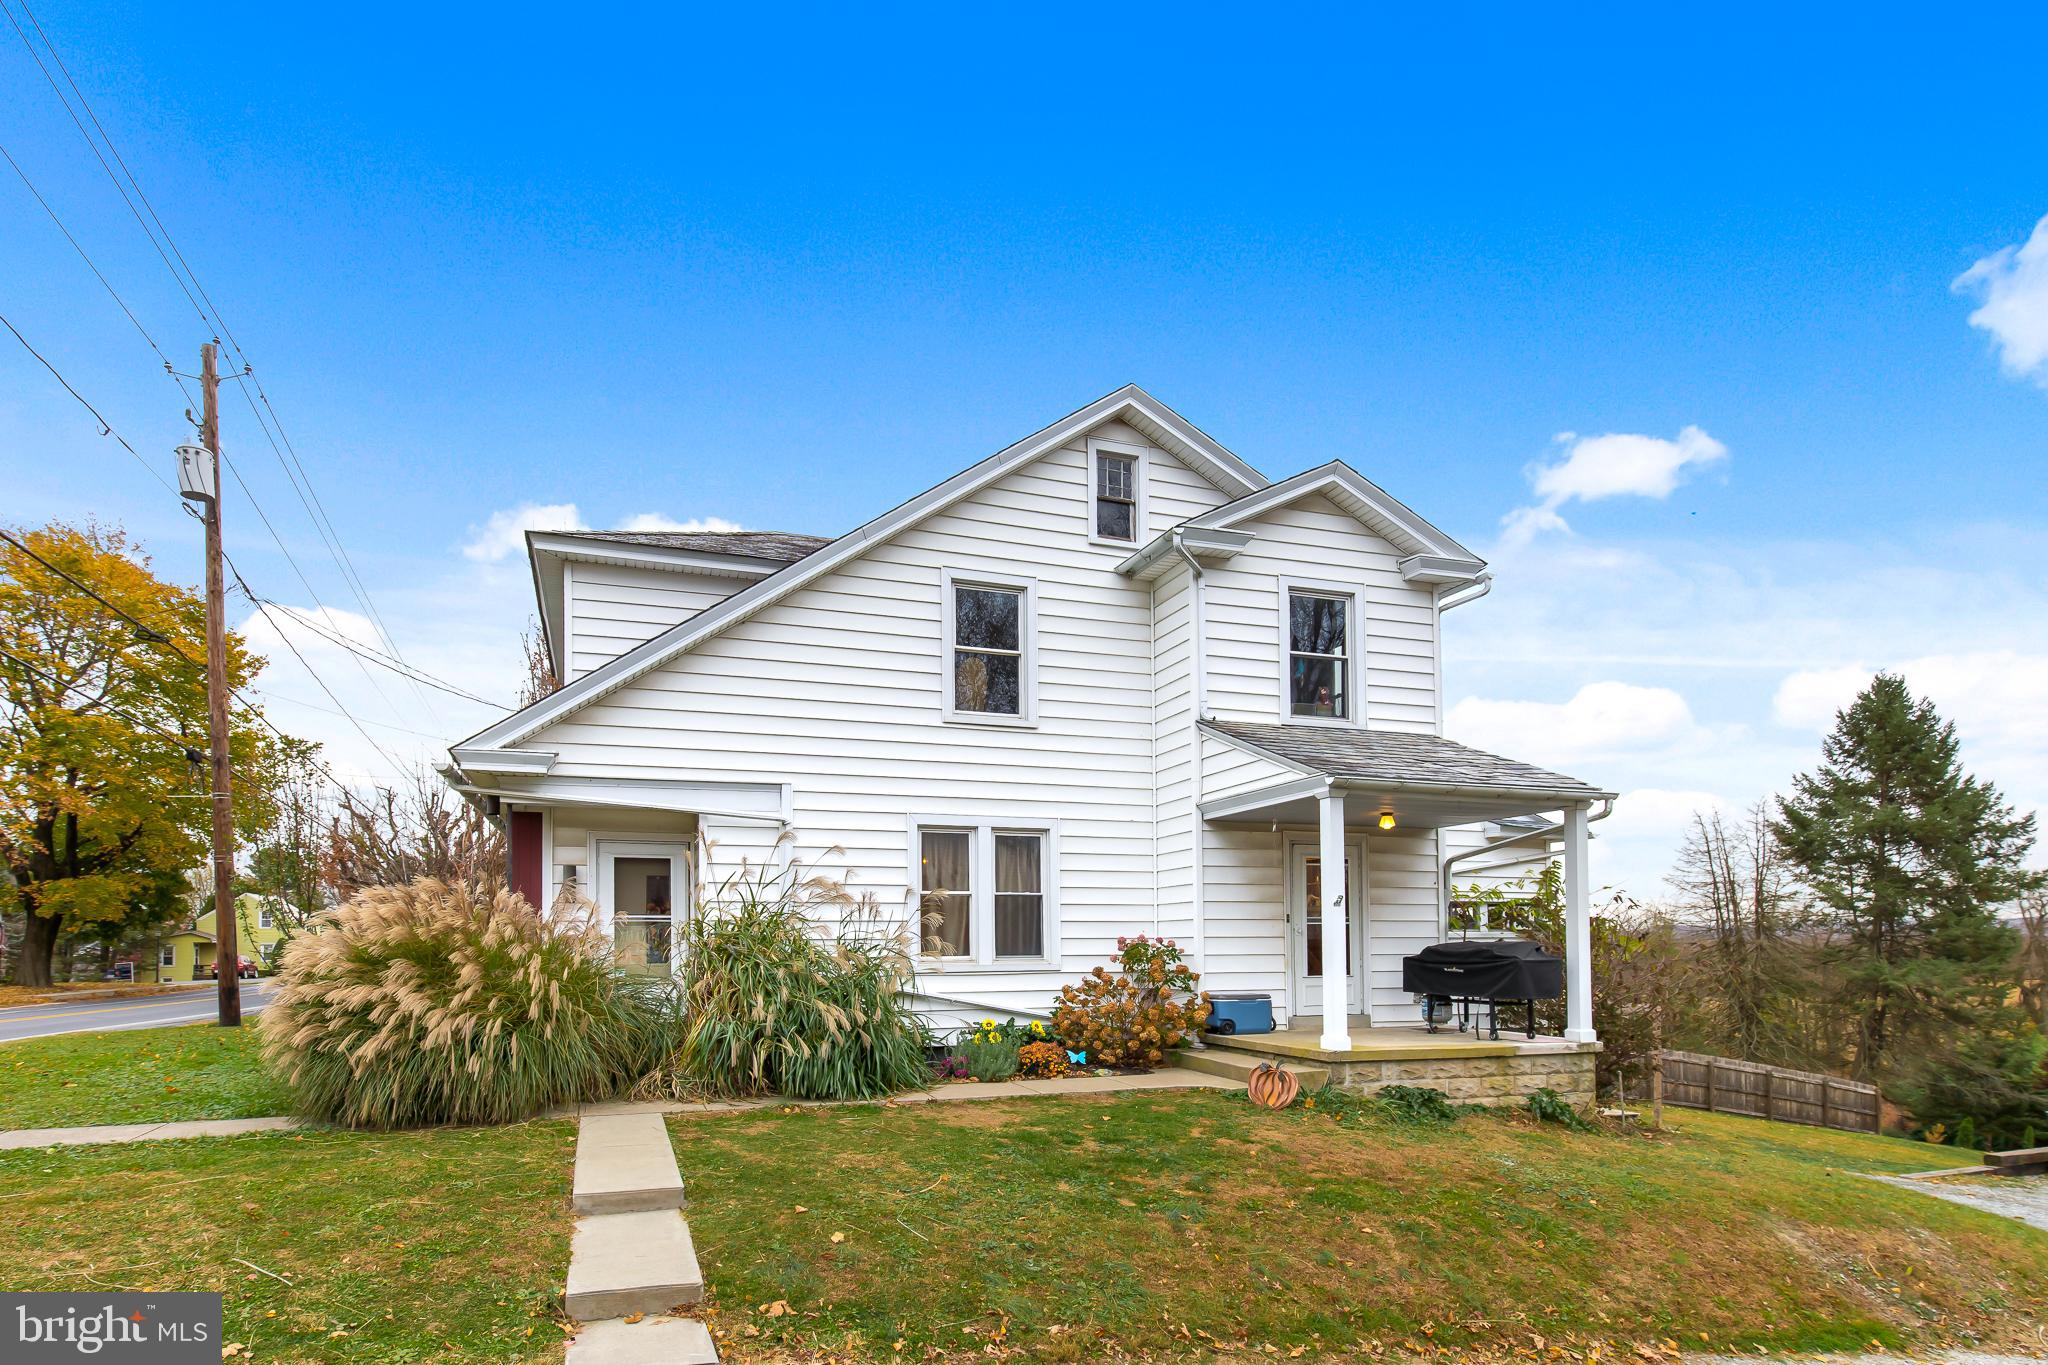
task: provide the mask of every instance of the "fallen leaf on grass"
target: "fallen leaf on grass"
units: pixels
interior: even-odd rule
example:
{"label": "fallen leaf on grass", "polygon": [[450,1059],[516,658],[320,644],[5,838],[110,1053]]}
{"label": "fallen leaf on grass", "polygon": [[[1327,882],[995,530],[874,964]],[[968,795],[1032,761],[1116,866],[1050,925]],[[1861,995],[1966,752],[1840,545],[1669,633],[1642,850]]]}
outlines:
{"label": "fallen leaf on grass", "polygon": [[831,1242],[835,1244],[843,1243],[845,1240],[845,1233],[836,1231],[831,1234]]}
{"label": "fallen leaf on grass", "polygon": [[790,1306],[786,1300],[780,1299],[761,1305],[756,1311],[763,1315],[771,1317],[778,1317],[786,1315],[791,1311]]}

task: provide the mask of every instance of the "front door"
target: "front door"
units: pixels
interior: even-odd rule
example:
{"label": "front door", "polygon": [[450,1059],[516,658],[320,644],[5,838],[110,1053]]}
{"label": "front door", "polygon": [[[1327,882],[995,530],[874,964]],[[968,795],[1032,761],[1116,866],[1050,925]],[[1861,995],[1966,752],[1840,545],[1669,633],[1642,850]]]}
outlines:
{"label": "front door", "polygon": [[617,966],[631,974],[666,975],[675,971],[680,928],[690,904],[686,847],[681,843],[600,841],[597,852],[598,901],[611,932]]}
{"label": "front door", "polygon": [[[1289,844],[1288,920],[1290,931],[1291,1000],[1293,1014],[1320,1016],[1322,1005],[1324,875],[1319,845],[1308,840]],[[1362,847],[1348,843],[1346,857],[1348,926],[1347,940],[1349,997],[1346,1014],[1364,1015],[1365,983],[1363,970],[1365,899],[1362,874]]]}

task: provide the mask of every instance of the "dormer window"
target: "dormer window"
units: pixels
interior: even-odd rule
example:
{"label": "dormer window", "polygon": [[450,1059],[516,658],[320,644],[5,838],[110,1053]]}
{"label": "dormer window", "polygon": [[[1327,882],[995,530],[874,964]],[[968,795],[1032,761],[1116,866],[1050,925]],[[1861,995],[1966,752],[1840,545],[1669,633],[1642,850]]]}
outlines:
{"label": "dormer window", "polygon": [[1128,546],[1135,544],[1143,533],[1143,452],[1137,448],[1091,440],[1089,447],[1091,475],[1090,539],[1095,543]]}
{"label": "dormer window", "polygon": [[1284,695],[1289,719],[1350,720],[1352,715],[1354,686],[1353,677],[1352,623],[1354,599],[1350,594],[1283,585],[1287,609],[1284,627],[1286,638],[1286,669]]}

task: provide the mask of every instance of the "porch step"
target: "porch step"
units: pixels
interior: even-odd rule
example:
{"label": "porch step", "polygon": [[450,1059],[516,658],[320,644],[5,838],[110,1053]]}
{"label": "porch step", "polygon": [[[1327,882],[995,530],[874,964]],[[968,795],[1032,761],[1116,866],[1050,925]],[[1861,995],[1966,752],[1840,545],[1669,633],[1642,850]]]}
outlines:
{"label": "porch step", "polygon": [[637,1313],[662,1314],[677,1306],[698,1303],[704,1296],[703,1278],[688,1228],[679,1210],[667,1209],[589,1215],[579,1218],[574,1226],[564,1305],[568,1317],[585,1322]]}
{"label": "porch step", "polygon": [[580,1214],[614,1214],[681,1208],[685,1203],[683,1183],[662,1116],[658,1114],[589,1115],[580,1120],[572,1190],[573,1209]]}
{"label": "porch step", "polygon": [[[1211,1047],[1203,1049],[1183,1049],[1174,1054],[1174,1064],[1184,1068],[1248,1084],[1253,1071],[1264,1061],[1273,1060],[1237,1051],[1226,1051]],[[1304,1092],[1309,1093],[1322,1089],[1328,1082],[1331,1073],[1327,1067],[1287,1062],[1283,1062],[1280,1069],[1295,1076]]]}
{"label": "porch step", "polygon": [[616,1318],[587,1324],[569,1344],[564,1365],[716,1365],[719,1359],[712,1336],[704,1323],[693,1319],[651,1317],[630,1325]]}

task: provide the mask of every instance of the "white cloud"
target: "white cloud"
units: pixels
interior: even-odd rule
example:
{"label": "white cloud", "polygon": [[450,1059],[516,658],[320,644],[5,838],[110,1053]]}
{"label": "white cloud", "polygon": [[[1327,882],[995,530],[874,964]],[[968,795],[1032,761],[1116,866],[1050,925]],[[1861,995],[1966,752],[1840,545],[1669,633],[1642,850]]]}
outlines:
{"label": "white cloud", "polygon": [[2048,216],[2042,217],[2025,243],[2006,247],[1979,260],[1951,283],[1953,291],[1975,295],[1981,304],[1968,318],[1971,325],[1989,334],[2004,372],[2015,378],[2029,377],[2048,388]]}
{"label": "white cloud", "polygon": [[617,529],[630,532],[727,533],[747,529],[739,524],[721,517],[695,517],[680,521],[659,513],[650,512],[637,514],[626,519]]}
{"label": "white cloud", "polygon": [[1558,510],[1570,501],[1591,502],[1624,495],[1666,499],[1688,473],[1726,459],[1728,448],[1695,425],[1687,425],[1674,440],[1635,434],[1608,434],[1585,437],[1570,432],[1560,433],[1555,442],[1564,449],[1561,459],[1531,467],[1527,474],[1540,503],[1512,511],[1503,518],[1503,542],[1511,547],[1523,545],[1542,532],[1569,530]]}
{"label": "white cloud", "polygon": [[1584,685],[1568,700],[1561,703],[1467,697],[1449,709],[1444,732],[1450,737],[1515,759],[1560,766],[1623,754],[1666,752],[1711,742],[1711,732],[1696,720],[1686,699],[1673,689],[1602,680]]}
{"label": "white cloud", "polygon": [[[2002,650],[1924,656],[1886,666],[1903,677],[1914,694],[1931,700],[1944,717],[1955,722],[1963,742],[2014,757],[2048,758],[2048,655]],[[1796,671],[1780,683],[1772,703],[1773,718],[1783,726],[1823,733],[1832,727],[1837,712],[1848,705],[1878,670],[1854,665],[1836,668]]]}
{"label": "white cloud", "polygon": [[1595,878],[1602,884],[1621,887],[1640,898],[1654,898],[1661,894],[1663,881],[1696,813],[1733,812],[1735,803],[1709,790],[1643,787],[1623,791],[1608,819],[1592,824],[1591,859]]}
{"label": "white cloud", "polygon": [[495,563],[525,552],[524,533],[529,530],[588,530],[575,503],[549,504],[524,503],[516,507],[493,512],[482,526],[471,528],[471,538],[463,547],[462,554],[473,562]]}

